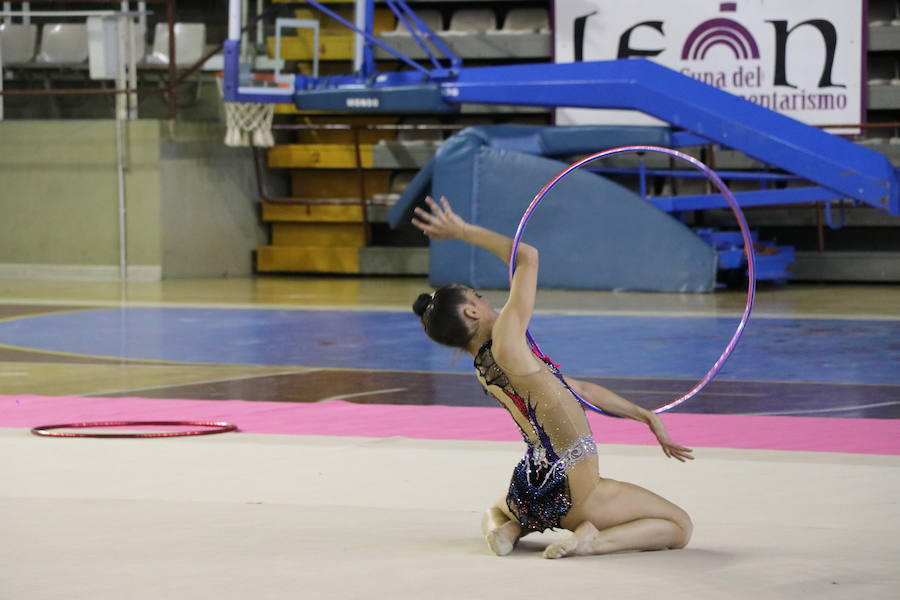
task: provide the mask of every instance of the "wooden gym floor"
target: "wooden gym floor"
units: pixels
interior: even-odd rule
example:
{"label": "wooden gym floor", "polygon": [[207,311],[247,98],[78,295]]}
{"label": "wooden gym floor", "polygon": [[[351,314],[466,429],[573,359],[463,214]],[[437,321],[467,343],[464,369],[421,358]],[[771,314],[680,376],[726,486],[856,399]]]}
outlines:
{"label": "wooden gym floor", "polygon": [[[896,598],[900,591],[897,568],[900,470],[894,425],[900,411],[900,286],[792,285],[762,288],[746,336],[716,382],[670,417],[673,427],[691,420],[698,459],[688,466],[666,461],[645,437],[609,444],[621,424],[606,419],[597,434],[604,475],[639,483],[676,501],[691,513],[697,525],[693,543],[684,551],[542,561],[537,551],[561,532],[529,536],[509,558],[492,557],[479,538],[479,513],[502,493],[522,444],[468,434],[465,419],[447,440],[422,425],[420,435],[398,435],[392,422],[355,434],[328,426],[300,434],[235,433],[209,437],[156,440],[45,439],[30,435],[15,412],[39,400],[48,417],[88,398],[127,419],[127,408],[180,399],[211,406],[246,400],[265,412],[275,406],[349,406],[383,407],[497,411],[475,384],[468,359],[426,341],[408,305],[428,285],[422,279],[270,278],[119,284],[0,280],[0,441],[6,458],[1,468],[0,598],[355,598],[360,597],[535,598],[558,594],[608,594],[627,598],[663,594],[677,598]],[[686,390],[713,364],[735,327],[744,299],[741,290],[698,295],[542,291],[532,331],[565,372],[599,382],[646,406],[660,405]],[[759,432],[761,422],[820,434],[816,452],[782,449],[778,431]],[[701,417],[729,419],[729,442],[709,442]],[[849,430],[883,436],[882,445],[843,445]],[[488,299],[502,304],[503,293],[487,292]]]}

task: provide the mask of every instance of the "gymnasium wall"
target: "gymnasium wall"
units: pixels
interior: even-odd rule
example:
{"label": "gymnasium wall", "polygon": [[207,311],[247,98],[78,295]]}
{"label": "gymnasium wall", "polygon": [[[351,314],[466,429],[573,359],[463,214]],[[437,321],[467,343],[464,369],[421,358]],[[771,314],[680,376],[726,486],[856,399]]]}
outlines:
{"label": "gymnasium wall", "polygon": [[269,233],[258,217],[258,195],[251,151],[247,148],[230,148],[224,145],[224,128],[216,123],[175,123],[173,128],[167,121],[160,121],[161,136],[160,151],[161,264],[164,278],[245,276],[253,273],[253,253],[257,246],[267,243]]}
{"label": "gymnasium wall", "polygon": [[[257,218],[255,183],[249,151],[224,148],[221,128],[212,125],[140,120],[128,123],[128,169],[126,177],[128,259],[130,280],[151,280],[175,277],[212,277],[250,274],[253,248],[266,238]],[[118,277],[118,205],[114,122],[105,120],[47,121],[0,121],[0,277],[112,280]]]}

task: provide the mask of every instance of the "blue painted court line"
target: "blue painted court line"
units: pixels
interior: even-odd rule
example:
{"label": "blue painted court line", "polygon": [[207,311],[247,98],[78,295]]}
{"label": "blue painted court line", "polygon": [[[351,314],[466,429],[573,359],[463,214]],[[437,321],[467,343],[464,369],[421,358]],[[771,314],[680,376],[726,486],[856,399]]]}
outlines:
{"label": "blue painted court line", "polygon": [[[34,316],[0,323],[0,343],[39,350],[145,360],[231,364],[284,365],[343,368],[470,372],[472,363],[468,355],[436,345],[425,338],[418,320],[412,313],[383,312],[170,308],[130,308],[93,310]],[[700,378],[721,354],[737,323],[737,318],[535,315],[531,329],[541,345],[569,374],[618,377]],[[720,378],[764,381],[790,381],[900,384],[900,321],[752,319],[742,341],[720,374]]]}

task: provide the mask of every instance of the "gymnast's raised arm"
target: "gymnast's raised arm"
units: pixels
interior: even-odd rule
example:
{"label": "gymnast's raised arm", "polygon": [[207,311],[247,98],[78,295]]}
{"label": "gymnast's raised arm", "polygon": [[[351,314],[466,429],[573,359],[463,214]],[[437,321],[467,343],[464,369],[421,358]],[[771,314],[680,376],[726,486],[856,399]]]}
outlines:
{"label": "gymnast's raised arm", "polygon": [[[430,212],[418,207],[414,209],[416,216],[412,218],[412,223],[426,234],[429,238],[437,240],[446,240],[456,238],[491,252],[507,263],[513,239],[480,226],[468,223],[453,211],[446,197],[440,197],[440,204],[428,195],[426,203],[432,211]],[[523,261],[529,262],[532,258],[536,258],[537,249],[527,244],[521,242],[517,251],[517,266]]]}
{"label": "gymnast's raised arm", "polygon": [[[533,310],[536,290],[539,260],[537,248],[520,242],[516,255],[516,270],[511,284],[509,297],[493,328],[493,349],[495,360],[514,371],[521,367],[529,371],[534,365],[525,335]],[[432,239],[441,240],[456,238],[491,252],[507,263],[513,239],[480,226],[468,223],[456,214],[445,197],[441,197],[439,204],[430,197],[426,197],[426,202],[431,209],[430,213],[417,207],[412,223]]]}

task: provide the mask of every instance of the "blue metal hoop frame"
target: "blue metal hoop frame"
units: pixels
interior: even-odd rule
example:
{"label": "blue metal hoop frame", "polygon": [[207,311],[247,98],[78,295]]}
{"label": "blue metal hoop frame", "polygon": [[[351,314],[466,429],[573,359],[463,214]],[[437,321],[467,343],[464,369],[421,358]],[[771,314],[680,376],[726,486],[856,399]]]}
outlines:
{"label": "blue metal hoop frame", "polygon": [[[723,352],[708,372],[686,393],[669,403],[653,409],[653,413],[662,413],[678,406],[700,392],[717,374],[733,351],[741,337],[749,319],[755,297],[756,277],[756,263],[751,236],[743,213],[733,194],[715,172],[702,162],[684,153],[664,147],[648,145],[634,145],[610,149],[590,155],[570,165],[558,174],[541,189],[523,214],[513,238],[509,261],[508,275],[511,286],[515,270],[517,250],[526,227],[538,205],[557,184],[573,171],[591,162],[614,155],[632,152],[653,152],[663,154],[683,160],[704,174],[722,193],[738,222],[743,240],[748,266],[748,285],[746,305],[736,330]],[[533,350],[540,356],[544,355],[531,333],[526,330],[526,336]],[[602,414],[614,416],[594,406],[576,394],[576,398],[586,406]]]}

